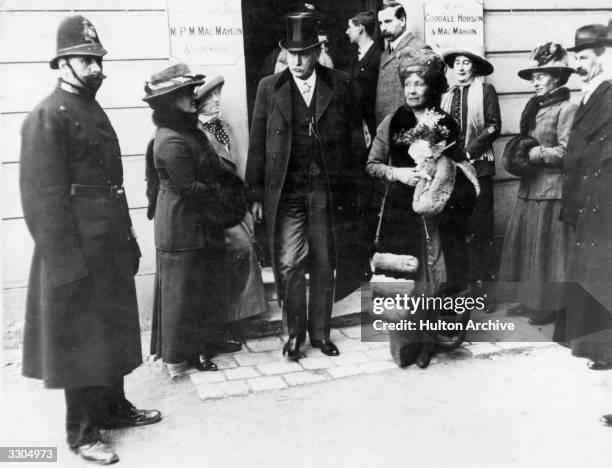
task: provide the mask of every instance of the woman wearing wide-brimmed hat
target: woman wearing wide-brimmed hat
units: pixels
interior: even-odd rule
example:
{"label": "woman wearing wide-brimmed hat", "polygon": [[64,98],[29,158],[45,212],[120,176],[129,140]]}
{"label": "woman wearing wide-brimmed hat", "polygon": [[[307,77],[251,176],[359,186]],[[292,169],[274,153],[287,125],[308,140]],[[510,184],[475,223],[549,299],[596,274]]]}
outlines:
{"label": "woman wearing wide-brimmed hat", "polygon": [[154,167],[159,183],[150,217],[154,216],[154,235],[157,255],[155,293],[151,345],[151,352],[166,363],[172,377],[177,376],[191,364],[200,370],[217,370],[210,358],[208,345],[217,335],[216,325],[220,322],[223,309],[221,287],[224,247],[223,227],[208,222],[202,210],[209,206],[213,193],[213,184],[203,182],[202,167],[217,168],[220,164],[214,151],[198,127],[197,109],[193,90],[204,83],[204,75],[193,75],[186,64],[179,63],[154,74],[145,85],[146,96],[142,99],[153,109],[153,120],[157,128],[152,146]]}
{"label": "woman wearing wide-brimmed hat", "polygon": [[[563,162],[567,149],[567,143],[577,106],[569,101],[570,93],[565,85],[574,70],[568,66],[567,53],[561,45],[549,42],[534,49],[530,57],[535,64],[518,72],[519,77],[532,83],[536,94],[528,101],[522,113],[520,123],[520,137],[531,141],[525,154],[530,170],[526,171],[520,182],[516,204],[508,225],[501,257],[498,292],[502,299],[521,303],[519,307],[508,311],[509,315],[516,314],[530,316],[530,324],[542,324],[554,321],[556,311],[562,308],[561,296],[566,254],[570,233],[565,224],[560,220]],[[514,155],[503,155],[511,159]]]}
{"label": "woman wearing wide-brimmed hat", "polygon": [[486,307],[490,310],[492,303],[490,283],[495,280],[495,263],[493,242],[494,238],[494,209],[493,178],[495,174],[495,159],[492,145],[501,133],[501,118],[498,98],[494,85],[484,82],[483,77],[493,74],[494,66],[475,48],[465,47],[444,52],[443,58],[448,67],[453,69],[456,82],[443,97],[441,107],[455,118],[460,129],[459,147],[463,149],[476,170],[481,190],[474,210],[469,220],[468,245],[469,278],[476,294],[487,298]]}

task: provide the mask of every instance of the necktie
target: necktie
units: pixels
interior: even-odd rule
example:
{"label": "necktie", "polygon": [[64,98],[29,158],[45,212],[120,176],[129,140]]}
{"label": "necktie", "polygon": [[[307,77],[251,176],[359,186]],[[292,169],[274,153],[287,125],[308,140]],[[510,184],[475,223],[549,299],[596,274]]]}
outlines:
{"label": "necktie", "polygon": [[304,84],[303,82],[303,87],[302,94],[305,101],[308,105],[310,104],[311,96],[311,92],[312,88],[310,84],[306,82]]}
{"label": "necktie", "polygon": [[213,134],[218,141],[223,144],[229,147],[230,142],[228,134],[225,131],[221,122],[217,118],[213,121],[207,122],[203,124],[203,128]]}

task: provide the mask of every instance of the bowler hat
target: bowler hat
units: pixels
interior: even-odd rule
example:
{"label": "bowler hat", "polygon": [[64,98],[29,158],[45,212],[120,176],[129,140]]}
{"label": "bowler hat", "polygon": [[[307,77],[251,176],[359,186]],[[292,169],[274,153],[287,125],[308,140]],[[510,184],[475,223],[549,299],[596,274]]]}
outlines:
{"label": "bowler hat", "polygon": [[206,94],[216,88],[216,87],[223,86],[225,80],[223,76],[218,75],[208,79],[206,79],[204,83],[195,90],[195,99],[199,101],[204,98]]}
{"label": "bowler hat", "polygon": [[531,148],[539,145],[538,141],[529,136],[519,135],[511,139],[505,146],[502,158],[503,167],[510,173],[516,176],[523,177],[527,177],[533,175],[535,171],[535,167],[529,162],[529,151]]}
{"label": "bowler hat", "polygon": [[317,20],[311,13],[296,13],[286,15],[286,23],[287,29],[286,34],[286,39],[279,42],[280,47],[290,52],[300,52],[318,46],[323,42],[319,40],[317,32],[318,30]]}
{"label": "bowler hat", "polygon": [[454,62],[457,56],[464,56],[470,59],[473,65],[474,74],[480,76],[487,76],[494,72],[494,66],[481,54],[473,50],[466,48],[461,49],[455,49],[447,51],[442,54],[442,58],[448,67],[453,68],[454,66]]}
{"label": "bowler hat", "polygon": [[77,14],[65,17],[59,24],[57,34],[57,47],[55,57],[50,60],[49,64],[52,69],[58,69],[58,59],[62,57],[73,56],[88,56],[103,57],[107,52],[103,47],[99,39],[97,32],[92,23],[81,15]]}
{"label": "bowler hat", "polygon": [[580,27],[576,30],[575,37],[575,46],[566,50],[576,52],[589,48],[612,46],[612,37],[609,36],[607,27],[602,24],[591,24]]}
{"label": "bowler hat", "polygon": [[179,63],[166,68],[159,72],[152,75],[149,80],[145,81],[145,88],[146,95],[141,99],[146,102],[150,102],[174,92],[188,86],[196,87],[204,82],[205,75],[197,74],[192,74],[190,69],[186,63]]}

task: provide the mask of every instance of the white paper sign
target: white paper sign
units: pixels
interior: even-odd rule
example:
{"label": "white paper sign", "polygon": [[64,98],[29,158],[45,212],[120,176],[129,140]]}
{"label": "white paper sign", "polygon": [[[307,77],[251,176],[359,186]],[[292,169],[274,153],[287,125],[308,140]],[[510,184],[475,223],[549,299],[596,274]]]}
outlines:
{"label": "white paper sign", "polygon": [[424,23],[425,41],[437,52],[456,48],[461,45],[469,44],[473,48],[482,51],[484,47],[484,41],[483,0],[432,0],[424,4]]}
{"label": "white paper sign", "polygon": [[227,65],[234,64],[243,54],[243,30],[240,0],[226,0],[219,2],[196,0],[168,0],[168,21],[171,55],[180,59],[192,65]]}

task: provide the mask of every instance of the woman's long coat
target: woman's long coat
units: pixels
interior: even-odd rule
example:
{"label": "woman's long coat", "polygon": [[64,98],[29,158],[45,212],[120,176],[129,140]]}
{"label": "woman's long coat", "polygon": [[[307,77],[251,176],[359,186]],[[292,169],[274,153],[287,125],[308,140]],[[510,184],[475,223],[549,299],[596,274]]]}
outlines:
{"label": "woman's long coat", "polygon": [[[348,74],[316,65],[317,78],[316,111],[316,126],[320,139],[320,146],[332,209],[332,229],[334,237],[336,278],[335,297],[337,301],[360,284],[363,262],[368,250],[359,237],[359,231],[365,220],[361,219],[362,209],[358,196],[365,179],[364,169],[366,156],[362,133],[355,111]],[[273,264],[276,269],[275,230],[279,200],[284,187],[290,155],[292,130],[291,125],[292,102],[291,97],[291,74],[288,69],[280,73],[262,79],[258,88],[251,127],[246,179],[250,201],[263,202],[267,235]]]}
{"label": "woman's long coat", "polygon": [[85,197],[71,195],[77,184],[107,188],[110,195],[112,185],[121,186],[123,182],[121,155],[116,135],[105,113],[91,95],[68,87],[69,91],[59,87],[29,114],[23,124],[20,172],[20,185],[25,219],[35,244],[28,287],[24,336],[23,375],[43,379],[46,387],[57,388],[111,385],[142,363],[140,334],[134,276],[138,269],[140,252],[132,231],[127,202],[124,194],[115,192],[115,197],[101,195]]}

